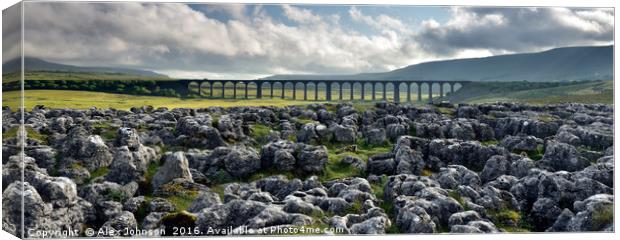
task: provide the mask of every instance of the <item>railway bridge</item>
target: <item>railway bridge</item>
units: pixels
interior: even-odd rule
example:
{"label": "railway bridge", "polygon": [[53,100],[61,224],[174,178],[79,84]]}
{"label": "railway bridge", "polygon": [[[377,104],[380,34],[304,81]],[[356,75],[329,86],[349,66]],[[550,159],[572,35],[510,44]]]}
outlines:
{"label": "railway bridge", "polygon": [[[172,88],[182,95],[198,95],[202,97],[219,98],[227,98],[227,89],[232,91],[232,97],[228,92],[228,98],[239,98],[246,99],[253,98],[258,99],[279,97],[285,99],[285,90],[292,90],[292,100],[319,100],[323,97],[318,94],[325,94],[323,99],[327,101],[338,100],[388,100],[388,91],[395,102],[399,102],[402,94],[406,94],[406,102],[412,101],[412,86],[416,86],[417,92],[416,97],[418,101],[422,101],[423,95],[428,93],[428,100],[432,101],[434,92],[439,94],[439,98],[444,97],[447,91],[454,93],[456,87],[461,88],[466,85],[469,81],[411,80],[286,80],[276,80],[258,79],[254,80],[196,79],[185,79],[173,81],[161,81],[157,84],[167,88]],[[401,92],[402,85],[406,86],[406,93]],[[337,90],[337,95],[333,96],[333,90]],[[425,94],[422,88],[426,89]]]}

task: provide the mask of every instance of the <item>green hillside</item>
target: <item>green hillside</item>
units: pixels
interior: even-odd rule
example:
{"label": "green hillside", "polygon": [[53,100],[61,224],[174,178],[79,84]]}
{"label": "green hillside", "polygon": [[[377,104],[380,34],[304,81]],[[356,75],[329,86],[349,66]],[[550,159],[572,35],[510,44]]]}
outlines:
{"label": "green hillside", "polygon": [[381,79],[396,80],[456,80],[509,82],[514,81],[544,82],[594,80],[613,79],[613,46],[586,46],[584,47],[569,47],[552,49],[547,51],[532,53],[509,54],[480,58],[457,59],[428,62],[408,66],[388,72],[370,73],[365,73],[350,75],[274,75],[266,79],[342,79],[365,80]]}
{"label": "green hillside", "polygon": [[555,83],[506,82],[474,82],[470,83],[465,87],[454,94],[447,97],[446,99],[455,102],[481,103],[496,102],[522,102],[540,104],[549,104],[569,102],[586,103],[600,103],[613,104],[613,81],[587,81],[583,82]]}

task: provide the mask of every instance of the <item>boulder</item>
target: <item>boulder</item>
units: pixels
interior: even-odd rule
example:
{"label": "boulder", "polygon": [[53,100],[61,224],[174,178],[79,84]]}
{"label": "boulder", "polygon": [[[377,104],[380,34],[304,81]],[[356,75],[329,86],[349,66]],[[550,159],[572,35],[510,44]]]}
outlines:
{"label": "boulder", "polygon": [[568,144],[555,141],[549,141],[545,149],[545,152],[542,159],[538,161],[539,165],[551,171],[558,171],[562,170],[572,172],[582,170],[590,164],[587,159],[583,158],[576,149],[576,148]]}
{"label": "boulder", "polygon": [[93,171],[99,168],[109,166],[111,163],[113,158],[109,148],[104,141],[99,135],[88,135],[88,133],[83,127],[73,127],[69,132],[65,138],[64,144],[61,150],[62,153],[65,158],[72,158],[90,171]]}
{"label": "boulder", "polygon": [[104,232],[104,235],[97,235],[98,237],[111,236],[111,237],[118,236],[124,236],[126,232],[126,229],[137,229],[138,225],[133,213],[127,211],[123,211],[123,212],[119,214],[115,217],[107,221],[103,224],[102,228],[107,229],[114,229],[114,231],[106,231],[115,235],[106,235]]}
{"label": "boulder", "polygon": [[505,174],[509,174],[511,170],[511,162],[506,156],[496,155],[487,160],[485,165],[480,175],[480,180],[484,183],[491,181],[500,176]]}
{"label": "boulder", "polygon": [[386,135],[388,139],[396,140],[399,136],[402,136],[407,134],[408,132],[409,126],[405,124],[395,123],[393,123],[386,126]]}
{"label": "boulder", "polygon": [[396,218],[396,225],[401,232],[406,233],[433,233],[437,232],[436,224],[432,221],[432,217],[421,207],[413,206],[408,208],[400,210]]}
{"label": "boulder", "polygon": [[238,119],[235,119],[232,115],[227,114],[225,115],[220,116],[217,122],[217,128],[223,139],[231,139],[238,140],[240,139],[244,136],[243,131],[241,127],[242,125],[242,121]]}
{"label": "boulder", "polygon": [[356,133],[357,132],[356,128],[357,127],[344,125],[336,124],[332,127],[332,133],[333,131],[334,138],[337,142],[346,143],[355,143],[357,138]]}
{"label": "boulder", "polygon": [[141,209],[145,208],[147,202],[144,196],[137,196],[139,197],[134,197],[127,200],[123,205],[123,210],[131,212],[135,214],[136,213]]}
{"label": "boulder", "polygon": [[250,147],[236,146],[231,148],[229,152],[224,159],[224,164],[226,169],[232,176],[239,177],[246,177],[260,169],[260,164],[261,164],[258,152]]}
{"label": "boulder", "polygon": [[547,198],[538,198],[534,203],[530,212],[529,216],[529,220],[532,224],[536,231],[543,231],[552,226],[562,211],[557,205],[557,203],[551,199]]}
{"label": "boulder", "polygon": [[386,229],[390,224],[389,225],[389,221],[390,220],[385,217],[373,217],[371,218],[366,220],[360,223],[358,223],[351,225],[350,232],[352,234],[385,234],[386,230]]}
{"label": "boulder", "polygon": [[394,159],[394,154],[390,153],[383,154],[379,154],[369,157],[367,165],[367,169],[369,174],[381,175],[384,174],[391,175],[394,173],[396,166]]}
{"label": "boulder", "polygon": [[205,114],[198,117],[185,116],[179,119],[176,125],[176,132],[178,135],[187,136],[186,138],[182,138],[182,144],[191,147],[199,147],[203,148],[212,149],[221,146],[225,146],[226,144],[221,135],[219,131],[211,126],[212,120],[210,116]]}
{"label": "boulder", "polygon": [[459,118],[463,118],[476,119],[483,114],[475,106],[461,105],[463,106],[459,106],[456,110],[456,117]]}
{"label": "boulder", "polygon": [[534,136],[520,135],[515,136],[507,135],[499,144],[512,152],[518,153],[525,152],[532,152],[537,151],[538,146],[543,144],[543,140],[538,138]]}
{"label": "boulder", "polygon": [[576,201],[574,204],[574,208],[576,212],[575,216],[570,221],[567,225],[566,230],[573,232],[596,231],[609,231],[613,229],[614,220],[613,199],[614,199],[613,195],[605,194],[598,194],[589,197],[582,201]]}
{"label": "boulder", "polygon": [[365,139],[367,144],[372,145],[381,145],[385,144],[386,140],[386,131],[382,128],[372,128],[364,133]]}
{"label": "boulder", "polygon": [[521,158],[511,163],[510,169],[510,175],[520,178],[525,176],[529,173],[530,169],[535,168],[535,162],[532,160],[528,158]]}
{"label": "boulder", "polygon": [[193,181],[188,165],[188,161],[183,152],[179,151],[179,152],[170,153],[166,153],[164,164],[161,166],[153,177],[152,182],[153,188],[156,189],[161,185],[169,182],[177,178],[181,178]]}
{"label": "boulder", "polygon": [[291,171],[295,169],[296,165],[296,160],[292,153],[290,151],[282,149],[279,149],[275,151],[273,158],[273,167],[280,170],[285,171]]}
{"label": "boulder", "polygon": [[138,132],[135,129],[122,127],[124,128],[118,128],[116,141],[118,146],[126,146],[130,149],[133,150],[137,150],[135,149],[142,145],[141,144]]}
{"label": "boulder", "polygon": [[187,211],[196,213],[202,211],[203,209],[212,207],[218,205],[222,204],[219,195],[213,192],[209,191],[204,191],[200,193],[196,199],[194,199],[191,205]]}
{"label": "boulder", "polygon": [[402,146],[398,148],[397,147],[394,157],[395,162],[396,166],[395,173],[398,174],[411,174],[420,175],[424,169],[425,165],[424,158],[423,160],[423,155],[419,152],[411,149],[407,146]]}
{"label": "boulder", "polygon": [[302,172],[311,173],[319,173],[323,171],[327,162],[328,158],[327,148],[321,145],[317,146],[301,144],[302,145],[298,145],[297,161],[297,165]]}
{"label": "boulder", "polygon": [[459,185],[470,186],[476,188],[480,186],[481,182],[480,178],[477,173],[474,172],[461,165],[451,165],[440,169],[440,172],[438,173],[436,178],[438,183],[441,184],[442,188],[452,189],[456,189]]}
{"label": "boulder", "polygon": [[118,148],[114,156],[112,163],[109,168],[109,172],[106,176],[106,180],[124,184],[134,181],[141,181],[150,163],[155,160],[156,154],[153,149],[140,145],[133,149],[136,151],[131,151],[128,146],[123,146]]}
{"label": "boulder", "polygon": [[477,221],[482,219],[479,213],[475,211],[471,210],[468,211],[460,212],[452,214],[449,219],[448,222],[450,227],[454,226],[455,225],[465,225],[472,221]]}
{"label": "boulder", "polygon": [[[50,231],[58,229],[58,227],[55,222],[51,220],[52,208],[51,204],[46,204],[34,187],[27,183],[17,182],[13,182],[3,191],[2,204],[3,229],[16,236],[20,236],[22,227],[25,229],[31,229],[43,231]],[[24,232],[24,237],[37,237],[35,236],[30,236],[28,232]],[[28,213],[26,214],[21,210],[26,208]],[[22,214],[24,214],[23,225],[21,218]],[[8,228],[4,228],[5,224],[9,226]],[[23,208],[22,207],[22,195],[23,197]]]}
{"label": "boulder", "polygon": [[453,225],[451,228],[450,232],[453,233],[498,233],[499,231],[495,225],[492,222],[481,220],[477,221],[472,221],[470,222],[466,225]]}
{"label": "boulder", "polygon": [[571,221],[574,216],[573,212],[572,212],[567,208],[565,208],[556,219],[552,226],[545,230],[547,232],[566,232],[567,230],[568,225]]}

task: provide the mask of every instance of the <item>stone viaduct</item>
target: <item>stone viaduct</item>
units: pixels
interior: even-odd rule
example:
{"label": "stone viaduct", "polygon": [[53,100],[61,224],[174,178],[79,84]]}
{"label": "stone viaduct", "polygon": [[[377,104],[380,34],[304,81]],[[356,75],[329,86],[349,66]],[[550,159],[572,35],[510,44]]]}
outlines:
{"label": "stone viaduct", "polygon": [[[356,100],[377,100],[377,86],[380,94],[379,99],[387,100],[387,93],[391,90],[394,101],[399,102],[401,93],[400,86],[406,86],[406,101],[412,101],[411,86],[417,86],[417,100],[421,102],[423,94],[428,94],[428,100],[432,102],[433,96],[433,90],[439,90],[439,97],[444,97],[447,89],[451,92],[455,92],[455,87],[463,87],[470,81],[449,81],[427,80],[268,80],[264,79],[250,80],[232,80],[214,79],[212,80],[188,79],[172,81],[158,81],[158,85],[162,87],[175,89],[179,94],[184,95],[196,94],[203,97],[220,98],[226,98],[226,88],[233,90],[232,98],[236,99],[240,97],[247,99],[251,97],[257,99],[279,97],[285,99],[285,89],[292,90],[292,98],[296,100],[319,100],[319,93],[325,94],[324,100],[328,101],[337,100],[354,100],[355,95],[353,90],[357,89],[359,94]],[[333,99],[332,91],[338,89],[337,99]],[[252,86],[254,94],[249,94],[249,87]],[[274,92],[274,86],[279,86],[279,92]],[[302,96],[297,96],[298,90],[303,90]],[[308,95],[309,90],[313,90],[314,97]],[[239,89],[243,89],[243,95],[238,94]],[[348,98],[343,99],[343,94],[349,94]],[[427,92],[423,93],[423,86],[425,86]],[[372,95],[367,99],[367,94]],[[345,92],[345,85],[348,92]]]}

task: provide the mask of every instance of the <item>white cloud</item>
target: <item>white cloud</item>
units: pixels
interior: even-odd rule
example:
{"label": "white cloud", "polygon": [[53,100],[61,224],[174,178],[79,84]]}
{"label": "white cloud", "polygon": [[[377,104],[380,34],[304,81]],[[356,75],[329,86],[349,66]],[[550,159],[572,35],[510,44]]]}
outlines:
{"label": "white cloud", "polygon": [[284,4],[286,5],[282,5],[282,8],[286,17],[296,22],[304,24],[313,24],[322,23],[322,20],[320,16],[313,14],[311,10],[289,6],[291,5]]}
{"label": "white cloud", "polygon": [[349,9],[349,14],[351,18],[355,21],[364,23],[374,28],[374,29],[383,30],[389,29],[394,30],[406,32],[409,29],[399,20],[382,14],[374,17],[368,15],[364,15],[359,9],[354,6]]}
{"label": "white cloud", "polygon": [[247,20],[246,11],[246,6],[243,4],[211,4],[207,5],[201,4],[196,4],[192,6],[198,6],[198,8],[206,12],[206,13],[221,12],[228,14],[230,17],[239,20]]}
{"label": "white cloud", "polygon": [[[419,28],[410,28],[397,19],[386,15],[366,16],[354,6],[348,12],[350,18],[380,31],[373,34],[363,34],[358,31],[341,26],[341,15],[323,15],[297,6],[281,5],[285,17],[298,24],[288,25],[274,19],[258,4],[251,13],[242,5],[209,5],[197,11],[184,4],[168,3],[151,4],[126,2],[120,3],[62,3],[28,2],[26,14],[26,54],[48,60],[80,65],[123,66],[158,70],[176,77],[251,78],[280,73],[351,73],[385,71],[425,61],[458,57],[477,57],[500,53],[537,50],[566,45],[611,43],[613,26],[613,11],[592,9],[536,9],[452,8],[450,21],[443,23],[430,19],[421,22]],[[224,11],[231,16],[231,20],[223,21],[208,17],[208,11]]]}
{"label": "white cloud", "polygon": [[276,22],[259,8],[251,17],[250,21],[234,20],[223,22],[209,18],[183,4],[100,3],[28,3],[27,30],[28,39],[26,47],[27,54],[54,61],[86,65],[114,65],[133,66],[152,69],[176,69],[164,71],[180,76],[180,71],[194,72],[235,73],[240,76],[271,74],[275,68],[281,72],[308,72],[353,73],[361,71],[384,71],[401,65],[415,56],[403,54],[402,49],[406,42],[394,32],[387,32],[379,35],[367,36],[339,27],[337,18],[329,16],[324,19],[308,10],[286,5],[282,7],[287,17],[302,24],[291,26]]}
{"label": "white cloud", "polygon": [[429,21],[425,22],[416,37],[416,41],[427,51],[442,55],[451,55],[465,49],[476,49],[497,52],[515,52],[544,50],[555,47],[579,45],[613,44],[613,9],[580,9],[558,8],[485,8],[453,7],[451,11],[452,16],[445,24]]}

